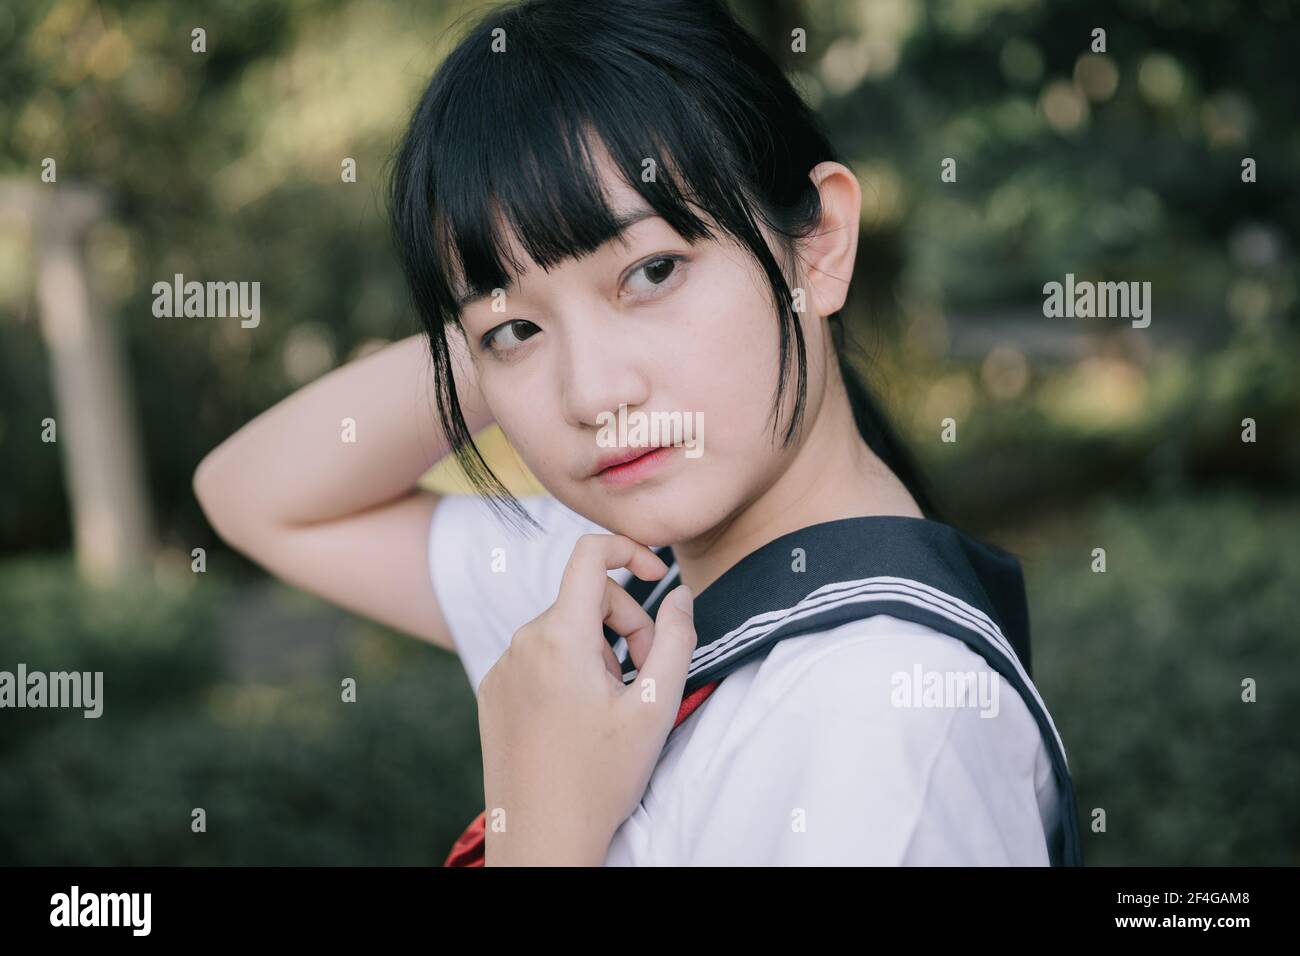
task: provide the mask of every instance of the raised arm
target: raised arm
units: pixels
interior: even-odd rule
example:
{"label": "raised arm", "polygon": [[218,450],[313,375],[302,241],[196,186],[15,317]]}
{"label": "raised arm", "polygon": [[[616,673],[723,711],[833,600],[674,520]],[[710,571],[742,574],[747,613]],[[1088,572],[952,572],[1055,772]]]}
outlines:
{"label": "raised arm", "polygon": [[[206,456],[194,472],[194,492],[213,528],[227,543],[284,580],[350,610],[446,648],[453,648],[448,628],[430,585],[427,560],[428,524],[439,497],[416,486],[420,476],[451,451],[437,417],[432,365],[425,336],[414,335],[326,374],[253,419]],[[462,338],[454,332],[448,335],[461,406],[471,434],[491,424]],[[355,441],[347,441],[347,419],[354,423]]]}

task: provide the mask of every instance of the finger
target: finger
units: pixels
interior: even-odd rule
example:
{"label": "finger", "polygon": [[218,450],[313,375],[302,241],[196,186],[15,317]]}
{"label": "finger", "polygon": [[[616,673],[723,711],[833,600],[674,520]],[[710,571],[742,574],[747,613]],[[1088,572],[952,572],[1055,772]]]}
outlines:
{"label": "finger", "polygon": [[623,681],[622,672],[622,668],[611,646],[607,643],[602,642],[603,657],[605,666],[610,675],[618,681],[621,687]]}
{"label": "finger", "polygon": [[654,631],[654,623],[649,614],[626,590],[615,581],[607,577],[606,600],[607,613],[604,620],[607,625],[626,640],[634,665],[640,667],[650,646]]}
{"label": "finger", "polygon": [[[667,565],[647,547],[623,535],[607,534],[585,534],[578,539],[563,574],[555,606],[568,620],[597,622],[602,611],[608,571],[625,566],[641,580],[657,580],[668,573]],[[581,632],[582,628],[575,628],[574,633]]]}
{"label": "finger", "polygon": [[661,603],[655,622],[652,642],[644,664],[638,671],[637,684],[642,685],[647,678],[653,681],[656,702],[669,702],[674,710],[682,698],[687,674],[697,643],[697,638],[692,609],[683,609],[678,602],[684,596],[688,605],[693,602],[689,587],[682,585],[668,594]]}

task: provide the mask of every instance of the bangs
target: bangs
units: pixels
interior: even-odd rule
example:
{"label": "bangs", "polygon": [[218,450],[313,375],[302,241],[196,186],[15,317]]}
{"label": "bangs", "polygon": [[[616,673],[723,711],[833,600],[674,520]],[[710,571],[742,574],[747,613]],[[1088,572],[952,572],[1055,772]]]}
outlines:
{"label": "bangs", "polygon": [[[446,313],[458,313],[462,297],[483,295],[514,282],[529,266],[513,257],[507,235],[543,271],[565,261],[587,256],[626,231],[630,210],[614,209],[604,191],[598,154],[606,154],[620,178],[689,243],[714,236],[709,226],[691,207],[692,202],[706,210],[719,204],[704,197],[688,179],[684,184],[669,172],[677,160],[667,158],[661,150],[622,142],[599,114],[579,128],[562,128],[571,120],[548,104],[547,115],[532,114],[532,124],[507,132],[508,145],[490,147],[478,156],[482,176],[471,175],[457,162],[435,182],[430,219],[436,243],[439,302]],[[656,181],[645,182],[627,170],[640,170],[645,159],[652,161]],[[542,127],[554,122],[554,132]],[[485,140],[493,131],[483,130]]]}
{"label": "bangs", "polygon": [[[394,194],[394,217],[409,257],[408,275],[418,278],[417,303],[444,323],[458,319],[464,297],[486,295],[513,282],[528,266],[513,257],[507,235],[541,269],[590,254],[627,229],[623,211],[612,208],[602,186],[601,160],[607,158],[619,177],[688,243],[716,237],[715,226],[753,249],[764,242],[755,222],[757,205],[740,184],[763,176],[729,144],[742,140],[742,130],[727,127],[757,121],[699,80],[686,63],[671,62],[680,47],[671,20],[645,16],[620,24],[620,46],[602,45],[597,37],[557,38],[546,31],[544,6],[534,10],[527,27],[516,28],[511,15],[482,25],[448,59],[413,121],[399,161]],[[494,54],[488,27],[504,27],[508,50]]]}

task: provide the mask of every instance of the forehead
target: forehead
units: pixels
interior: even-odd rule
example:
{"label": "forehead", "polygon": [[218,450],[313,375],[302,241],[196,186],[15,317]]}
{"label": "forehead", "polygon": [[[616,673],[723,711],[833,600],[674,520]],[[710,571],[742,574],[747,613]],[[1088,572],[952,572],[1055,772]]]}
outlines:
{"label": "forehead", "polygon": [[[627,230],[644,219],[655,217],[657,213],[624,179],[602,145],[597,140],[591,148],[593,164],[598,174],[598,183],[606,205]],[[545,272],[526,252],[498,206],[493,202],[493,226],[496,236],[502,247],[507,268],[513,263],[517,271],[508,284],[508,288],[517,288],[519,284],[535,279]],[[454,293],[461,307],[465,307],[485,296],[467,288],[463,276],[457,271],[452,278]],[[609,242],[625,241],[621,234],[612,238]]]}

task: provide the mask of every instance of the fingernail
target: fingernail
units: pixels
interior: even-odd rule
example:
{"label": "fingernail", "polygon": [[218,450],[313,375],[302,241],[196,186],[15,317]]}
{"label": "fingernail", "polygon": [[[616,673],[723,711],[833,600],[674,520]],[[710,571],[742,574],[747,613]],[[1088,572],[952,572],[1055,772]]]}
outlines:
{"label": "fingernail", "polygon": [[685,585],[682,585],[673,591],[672,598],[677,607],[687,614],[693,616],[693,596],[689,588]]}

